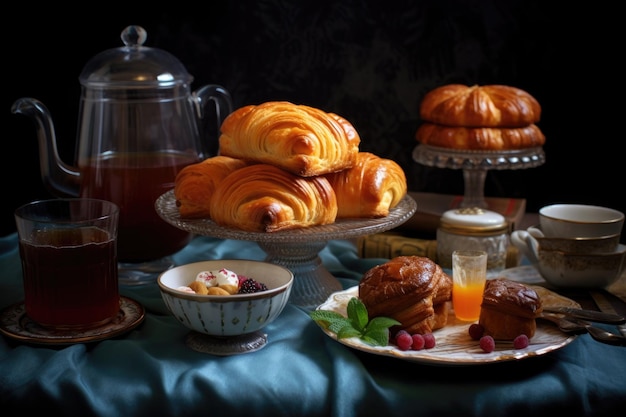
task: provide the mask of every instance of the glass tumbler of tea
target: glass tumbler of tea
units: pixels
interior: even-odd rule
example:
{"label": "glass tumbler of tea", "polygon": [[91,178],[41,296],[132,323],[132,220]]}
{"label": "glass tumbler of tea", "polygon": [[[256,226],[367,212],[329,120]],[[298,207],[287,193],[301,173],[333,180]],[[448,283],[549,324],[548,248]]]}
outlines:
{"label": "glass tumbler of tea", "polygon": [[483,295],[487,274],[487,261],[488,255],[486,251],[478,250],[455,250],[452,255],[452,275],[453,280],[452,303],[454,312],[457,319],[464,321],[475,321],[479,319]]}
{"label": "glass tumbler of tea", "polygon": [[120,299],[118,286],[117,237],[119,210],[118,205],[105,200],[82,198],[68,198],[35,201],[15,209],[15,219],[18,233],[19,247],[23,277],[24,299],[26,315],[33,321],[43,327],[61,330],[81,330],[94,328],[105,325],[117,316],[120,310]]}

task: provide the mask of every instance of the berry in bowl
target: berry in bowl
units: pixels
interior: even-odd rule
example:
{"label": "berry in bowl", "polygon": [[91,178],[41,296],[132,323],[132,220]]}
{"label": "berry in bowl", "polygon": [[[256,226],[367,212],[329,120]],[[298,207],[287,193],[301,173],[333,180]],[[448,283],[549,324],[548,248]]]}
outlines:
{"label": "berry in bowl", "polygon": [[277,318],[287,304],[293,283],[294,275],[290,270],[282,266],[262,261],[248,260],[213,260],[187,264],[170,269],[160,274],[157,281],[164,303],[173,316],[191,331],[187,336],[186,342],[193,350],[219,355],[227,355],[250,352],[262,348],[267,342],[267,335],[263,333],[262,329]]}

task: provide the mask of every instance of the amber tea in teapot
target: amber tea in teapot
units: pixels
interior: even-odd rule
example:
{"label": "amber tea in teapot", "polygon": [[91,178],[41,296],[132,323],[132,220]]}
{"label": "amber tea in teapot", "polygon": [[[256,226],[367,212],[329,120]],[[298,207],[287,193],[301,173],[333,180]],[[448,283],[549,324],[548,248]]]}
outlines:
{"label": "amber tea in teapot", "polygon": [[[129,156],[122,154],[109,157],[91,158],[79,164],[82,179],[81,196],[103,199],[116,202],[122,213],[119,224],[118,251],[123,262],[143,262],[164,257],[180,250],[190,241],[191,235],[187,232],[165,223],[154,209],[154,202],[160,195],[173,188],[175,175],[185,166],[199,161],[197,154],[170,154],[163,152],[152,152]],[[100,182],[99,178],[107,178]]]}

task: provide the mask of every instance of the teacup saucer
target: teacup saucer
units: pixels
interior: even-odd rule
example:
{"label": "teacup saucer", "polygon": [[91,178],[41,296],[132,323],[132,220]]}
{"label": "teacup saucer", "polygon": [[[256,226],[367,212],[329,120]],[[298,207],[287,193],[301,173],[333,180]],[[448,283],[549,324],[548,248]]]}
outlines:
{"label": "teacup saucer", "polygon": [[242,335],[229,337],[216,337],[193,331],[186,335],[185,341],[188,347],[196,351],[221,356],[226,356],[254,352],[264,347],[267,343],[267,335],[261,331],[258,331]]}
{"label": "teacup saucer", "polygon": [[102,326],[81,331],[75,330],[56,330],[43,327],[32,321],[25,313],[25,306],[23,302],[14,304],[0,311],[0,332],[9,337],[26,343],[49,345],[64,345],[93,342],[115,337],[131,330],[138,326],[144,319],[145,311],[142,305],[136,301],[121,295],[120,300],[120,310],[117,316],[110,322]]}
{"label": "teacup saucer", "polygon": [[545,285],[546,283],[545,279],[541,275],[537,269],[534,265],[523,265],[515,267],[508,268],[500,272],[498,275],[509,279],[527,284],[540,285]]}

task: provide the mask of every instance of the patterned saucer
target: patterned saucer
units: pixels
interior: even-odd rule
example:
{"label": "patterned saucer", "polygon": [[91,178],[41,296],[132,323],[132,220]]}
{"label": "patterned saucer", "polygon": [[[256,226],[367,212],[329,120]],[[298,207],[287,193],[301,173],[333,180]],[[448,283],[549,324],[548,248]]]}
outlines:
{"label": "patterned saucer", "polygon": [[94,342],[115,337],[125,333],[137,327],[144,319],[145,311],[142,305],[136,301],[121,295],[120,300],[120,310],[118,314],[111,322],[99,327],[83,330],[58,330],[45,328],[32,321],[25,313],[25,306],[23,302],[14,304],[0,311],[0,332],[9,337],[26,343],[48,345],[68,345],[72,344]]}

